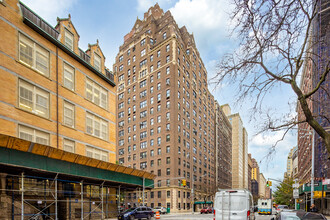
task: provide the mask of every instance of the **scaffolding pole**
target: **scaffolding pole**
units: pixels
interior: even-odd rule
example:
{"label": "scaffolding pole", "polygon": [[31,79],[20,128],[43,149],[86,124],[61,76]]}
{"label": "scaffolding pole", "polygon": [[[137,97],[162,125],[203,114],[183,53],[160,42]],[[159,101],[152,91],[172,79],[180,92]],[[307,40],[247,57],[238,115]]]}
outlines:
{"label": "scaffolding pole", "polygon": [[80,184],[81,186],[81,219],[83,220],[84,217],[83,212],[84,214],[83,207],[83,182],[82,180]]}
{"label": "scaffolding pole", "polygon": [[21,176],[22,179],[21,180],[22,184],[20,185],[22,185],[21,190],[22,191],[21,196],[21,220],[24,220],[24,173],[22,173]]}
{"label": "scaffolding pole", "polygon": [[103,199],[103,189],[104,181],[101,185],[101,211],[102,209],[101,214],[101,219],[105,219],[103,217],[104,212]]}
{"label": "scaffolding pole", "polygon": [[58,206],[57,201],[57,177],[56,175],[55,184],[55,220],[59,219],[58,218],[58,211],[57,204]]}

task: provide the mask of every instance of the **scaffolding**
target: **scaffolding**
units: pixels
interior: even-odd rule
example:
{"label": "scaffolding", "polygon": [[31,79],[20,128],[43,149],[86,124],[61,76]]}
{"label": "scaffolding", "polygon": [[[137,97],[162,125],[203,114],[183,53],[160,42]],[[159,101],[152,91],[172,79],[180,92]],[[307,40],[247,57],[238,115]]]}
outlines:
{"label": "scaffolding", "polygon": [[58,178],[58,174],[52,178],[48,178],[37,176],[31,176],[21,173],[20,175],[2,174],[1,181],[5,181],[5,188],[1,188],[1,198],[7,198],[7,203],[11,205],[11,219],[31,219],[35,220],[40,219],[50,219],[54,220],[61,219],[104,219],[118,214],[117,207],[119,203],[120,186],[115,187],[110,185],[106,185],[105,182],[99,184],[82,181],[72,181]]}

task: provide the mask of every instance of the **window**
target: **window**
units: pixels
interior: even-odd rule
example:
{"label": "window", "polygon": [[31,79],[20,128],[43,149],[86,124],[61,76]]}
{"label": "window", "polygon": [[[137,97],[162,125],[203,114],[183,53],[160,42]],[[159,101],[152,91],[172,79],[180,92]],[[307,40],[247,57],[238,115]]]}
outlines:
{"label": "window", "polygon": [[164,32],[163,35],[163,39],[166,39],[166,32]]}
{"label": "window", "polygon": [[[167,198],[168,198],[172,197],[170,195],[170,191],[167,191]],[[168,185],[169,185],[169,184],[168,183]]]}
{"label": "window", "polygon": [[141,142],[140,145],[140,149],[144,149],[147,148],[147,141],[143,141],[145,142]]}
{"label": "window", "polygon": [[19,37],[19,60],[30,66],[31,68],[35,69],[40,73],[48,77],[49,77],[49,52],[31,40],[24,36],[24,35],[20,34]]}
{"label": "window", "polygon": [[161,65],[161,62],[159,60],[157,63],[157,67],[158,69]]}
{"label": "window", "polygon": [[123,60],[123,56],[122,54],[119,58],[119,62],[122,62]]}
{"label": "window", "polygon": [[49,116],[49,93],[37,87],[22,80],[19,80],[19,107],[23,109],[31,112],[40,116],[48,118]]}
{"label": "window", "polygon": [[147,106],[147,101],[146,100],[141,102],[140,103],[140,109],[141,109]]}
{"label": "window", "polygon": [[170,89],[166,90],[166,98],[169,98],[170,96]]}
{"label": "window", "polygon": [[157,75],[157,79],[160,79],[161,75],[161,72],[158,72]]}
{"label": "window", "polygon": [[166,153],[170,153],[170,146],[167,146],[166,149]]}
{"label": "window", "polygon": [[63,124],[70,127],[75,127],[75,109],[74,105],[68,102],[64,101],[63,118]]}
{"label": "window", "polygon": [[169,74],[170,72],[170,67],[167,67],[166,70],[166,74]]}
{"label": "window", "polygon": [[157,144],[160,145],[161,143],[161,137],[158,137],[157,140]]}
{"label": "window", "polygon": [[170,57],[169,54],[166,58],[166,63],[170,62]]}
{"label": "window", "polygon": [[50,136],[48,133],[25,126],[21,125],[20,124],[18,128],[19,138],[29,141],[45,145],[49,145],[50,137]]}
{"label": "window", "polygon": [[[96,70],[101,71],[101,58],[98,54],[94,53],[94,65],[95,69],[98,69]],[[123,67],[123,65],[120,66]]]}
{"label": "window", "polygon": [[157,58],[158,56],[159,58],[161,53],[159,49],[157,52]]}
{"label": "window", "polygon": [[65,29],[65,37],[64,42],[65,46],[66,46],[71,50],[75,49],[73,47],[74,36],[73,35],[69,30]]}
{"label": "window", "polygon": [[170,47],[169,43],[166,47],[166,52],[169,52],[170,48]]}
{"label": "window", "polygon": [[167,168],[166,171],[166,175],[170,175],[170,168]]}
{"label": "window", "polygon": [[109,162],[109,155],[107,151],[103,150],[90,146],[86,146],[86,156],[89,157],[100,160]]}
{"label": "window", "polygon": [[147,80],[144,80],[140,82],[140,88],[142,88],[146,86],[147,82]]}
{"label": "window", "polygon": [[86,114],[86,132],[91,135],[98,137],[104,140],[108,140],[108,122],[88,112]]}
{"label": "window", "polygon": [[107,90],[102,87],[90,79],[88,77],[86,80],[86,98],[90,101],[99,106],[105,109],[107,109],[108,103],[108,94]]}
{"label": "window", "polygon": [[145,37],[144,39],[141,40],[140,45],[143,46],[145,45],[146,41]]}
{"label": "window", "polygon": [[146,54],[146,50],[144,48],[141,52],[141,57],[142,57]]}
{"label": "window", "polygon": [[65,139],[63,139],[63,150],[66,151],[73,153],[75,153],[75,142],[71,140]]}
{"label": "window", "polygon": [[63,81],[64,87],[65,87],[71,90],[72,90],[76,89],[74,88],[75,84],[75,72],[74,68],[69,65],[65,63],[64,64],[64,71],[63,75],[64,83]]}

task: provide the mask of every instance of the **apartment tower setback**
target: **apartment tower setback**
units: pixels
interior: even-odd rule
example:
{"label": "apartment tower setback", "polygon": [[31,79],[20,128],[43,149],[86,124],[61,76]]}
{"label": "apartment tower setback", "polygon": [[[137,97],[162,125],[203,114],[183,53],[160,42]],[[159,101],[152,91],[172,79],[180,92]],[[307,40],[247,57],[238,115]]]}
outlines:
{"label": "apartment tower setback", "polygon": [[[201,201],[213,202],[213,196],[218,187],[216,183],[216,160],[215,119],[215,101],[207,86],[207,74],[204,64],[196,47],[193,35],[188,32],[185,26],[179,28],[170,12],[164,13],[157,3],[145,13],[143,20],[137,19],[131,31],[125,36],[123,45],[121,45],[113,68],[118,77],[117,100],[117,124],[118,138],[117,159],[119,164],[148,171],[158,176],[155,180],[155,188],[145,193],[145,204],[152,207],[161,206],[169,208],[173,211],[191,211],[193,206],[197,209],[201,207]],[[136,193],[127,193],[125,204],[132,206],[142,203],[142,193]],[[226,176],[226,186],[231,188],[231,180]],[[231,168],[231,156],[227,156],[228,161],[226,167]],[[228,147],[231,148],[231,139]],[[226,151],[231,153],[231,149]],[[228,170],[229,175],[232,170]]]}

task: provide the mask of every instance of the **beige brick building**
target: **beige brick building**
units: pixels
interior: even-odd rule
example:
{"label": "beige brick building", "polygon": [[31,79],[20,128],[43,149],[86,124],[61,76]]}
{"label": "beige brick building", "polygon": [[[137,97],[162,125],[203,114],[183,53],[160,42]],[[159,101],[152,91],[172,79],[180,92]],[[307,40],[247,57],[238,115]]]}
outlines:
{"label": "beige brick building", "polygon": [[[201,208],[201,202],[212,201],[217,186],[216,179],[216,168],[215,129],[215,102],[207,87],[207,72],[195,44],[194,37],[183,27],[179,28],[168,10],[165,14],[157,3],[145,13],[143,20],[137,19],[131,31],[124,38],[124,43],[120,46],[114,69],[118,77],[117,101],[118,137],[118,163],[146,170],[157,175],[155,189],[146,193],[146,204],[151,207],[162,206],[169,208],[173,211],[190,211],[195,203],[197,208]],[[133,194],[128,194],[126,204],[137,205],[142,194],[138,192]],[[230,160],[227,156],[225,166],[229,168],[225,175],[229,175]],[[225,182],[229,187],[230,183],[227,176]],[[186,180],[186,186],[182,186],[182,180]],[[229,148],[225,154],[230,155]],[[231,143],[228,141],[226,146]]]}
{"label": "beige brick building", "polygon": [[266,195],[266,180],[263,174],[261,172],[259,175],[259,198],[267,198]]}
{"label": "beige brick building", "polygon": [[[104,66],[105,59],[98,42],[93,45],[89,45],[89,49],[85,52],[78,47],[79,35],[72,22],[70,17],[65,19],[58,19],[57,26],[53,28],[24,6],[19,6],[18,1],[4,1],[7,6],[0,4],[1,19],[0,52],[1,67],[0,72],[0,121],[0,133],[55,147],[67,151],[96,158],[109,162],[115,162],[116,155],[115,110],[115,101],[116,93],[113,75]],[[26,24],[35,19],[40,21],[40,28],[36,31]],[[23,14],[27,19],[21,18],[20,9]]]}
{"label": "beige brick building", "polygon": [[243,123],[239,114],[240,113],[231,114],[231,107],[227,104],[222,106],[223,111],[227,116],[232,126],[232,188],[243,188],[248,189],[248,135],[246,129],[243,127]]}

